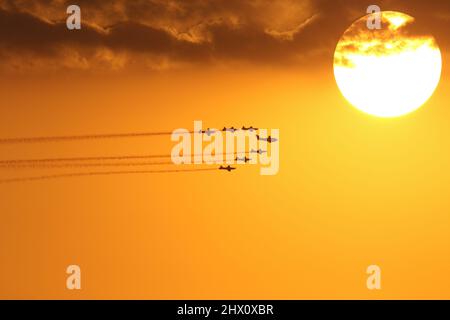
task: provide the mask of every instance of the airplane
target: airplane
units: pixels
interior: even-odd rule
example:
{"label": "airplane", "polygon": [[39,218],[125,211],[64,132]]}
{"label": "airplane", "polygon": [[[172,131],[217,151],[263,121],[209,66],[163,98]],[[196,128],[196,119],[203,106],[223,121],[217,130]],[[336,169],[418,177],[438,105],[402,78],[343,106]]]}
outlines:
{"label": "airplane", "polygon": [[266,141],[270,143],[278,141],[278,139],[274,138],[273,139],[270,135],[268,138],[262,138],[258,135],[256,135],[257,139],[262,141]]}
{"label": "airplane", "polygon": [[227,128],[225,127],[221,130],[224,131],[228,131],[233,132],[237,131],[237,129],[233,127]]}
{"label": "airplane", "polygon": [[249,162],[251,159],[247,157],[243,157],[243,158],[236,157],[235,161],[243,161],[245,163]]}
{"label": "airplane", "polygon": [[250,132],[257,130],[258,130],[258,128],[254,128],[251,126],[247,128],[244,126],[240,129],[246,131],[252,131]]}
{"label": "airplane", "polygon": [[207,130],[201,132],[208,135],[209,136],[217,131],[212,130],[209,128],[207,128]]}
{"label": "airplane", "polygon": [[232,167],[229,165],[227,167],[221,166],[220,165],[219,170],[227,170],[229,172],[233,170],[236,170],[236,168]]}
{"label": "airplane", "polygon": [[268,152],[261,149],[257,150],[252,149],[250,152],[251,153],[256,153],[261,154],[266,153]]}

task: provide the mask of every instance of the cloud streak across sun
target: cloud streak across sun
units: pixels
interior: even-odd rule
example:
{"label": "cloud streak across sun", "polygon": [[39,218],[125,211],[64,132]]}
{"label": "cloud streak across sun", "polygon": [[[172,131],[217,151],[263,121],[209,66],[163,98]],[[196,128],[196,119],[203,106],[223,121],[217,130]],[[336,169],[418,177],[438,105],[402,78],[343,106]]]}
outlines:
{"label": "cloud streak across sun", "polygon": [[402,54],[419,50],[425,48],[439,50],[434,37],[413,32],[408,27],[414,23],[415,19],[408,15],[395,12],[383,12],[381,18],[382,28],[372,30],[366,27],[367,19],[371,20],[375,18],[375,14],[369,15],[355,23],[345,32],[338,44],[335,52],[334,61],[334,66],[349,67],[355,67],[355,63],[363,56],[381,57]]}

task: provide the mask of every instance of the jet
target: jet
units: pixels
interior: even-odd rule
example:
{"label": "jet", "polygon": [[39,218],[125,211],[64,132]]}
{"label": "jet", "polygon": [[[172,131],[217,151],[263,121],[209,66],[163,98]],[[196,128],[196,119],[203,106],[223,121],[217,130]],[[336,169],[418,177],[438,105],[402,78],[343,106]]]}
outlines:
{"label": "jet", "polygon": [[274,138],[273,139],[270,135],[268,138],[262,138],[258,135],[256,135],[257,139],[262,141],[266,141],[270,143],[278,141],[278,139]]}
{"label": "jet", "polygon": [[241,161],[241,162],[243,161],[245,163],[249,162],[251,159],[247,157],[243,157],[243,158],[236,157],[235,161]]}
{"label": "jet", "polygon": [[229,172],[233,170],[236,170],[236,168],[232,167],[229,165],[227,167],[221,166],[220,165],[219,170],[227,170]]}
{"label": "jet", "polygon": [[209,128],[207,128],[207,130],[201,132],[208,135],[209,136],[217,131],[212,130]]}
{"label": "jet", "polygon": [[254,128],[251,126],[247,128],[244,126],[241,128],[241,130],[248,131],[254,132],[252,131],[258,130],[258,128]]}
{"label": "jet", "polygon": [[256,150],[253,149],[249,152],[251,153],[255,153],[260,154],[267,153],[267,151],[263,151],[262,149]]}

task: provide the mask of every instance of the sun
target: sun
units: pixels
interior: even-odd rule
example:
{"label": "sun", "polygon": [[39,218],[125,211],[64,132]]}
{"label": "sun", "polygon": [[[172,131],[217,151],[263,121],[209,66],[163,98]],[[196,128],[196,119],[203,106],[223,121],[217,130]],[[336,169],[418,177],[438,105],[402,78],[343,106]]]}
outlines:
{"label": "sun", "polygon": [[426,33],[419,32],[413,17],[399,12],[386,11],[381,13],[381,29],[370,30],[367,25],[367,21],[375,16],[369,15],[354,22],[345,32],[337,45],[334,56],[334,73],[337,84],[344,97],[356,108],[368,114],[380,117],[395,117],[407,114],[420,108],[432,95],[440,80],[442,65],[441,52],[433,36]]}

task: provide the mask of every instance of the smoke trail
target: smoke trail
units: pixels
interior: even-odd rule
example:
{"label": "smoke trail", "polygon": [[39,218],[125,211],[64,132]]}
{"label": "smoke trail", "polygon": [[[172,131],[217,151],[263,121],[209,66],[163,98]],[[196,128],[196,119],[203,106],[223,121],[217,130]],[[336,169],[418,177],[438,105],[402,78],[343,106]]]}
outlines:
{"label": "smoke trail", "polygon": [[[135,132],[127,133],[105,134],[76,135],[58,136],[46,136],[30,137],[8,138],[0,138],[0,144],[12,144],[35,143],[57,142],[66,141],[89,140],[102,139],[125,138],[145,137],[170,135],[174,132],[163,131],[159,132]],[[212,131],[208,132],[214,133],[220,131],[228,131],[223,129],[222,130]],[[197,133],[194,131],[188,131],[187,134],[192,134]],[[210,134],[203,130],[200,132]],[[236,130],[244,130],[242,129],[233,129]]]}
{"label": "smoke trail", "polygon": [[47,175],[21,178],[3,179],[0,180],[0,184],[4,184],[18,182],[28,182],[42,180],[64,178],[78,177],[97,176],[117,175],[138,174],[150,174],[173,173],[191,172],[210,171],[217,171],[217,168],[198,168],[196,169],[191,169],[169,170],[154,170],[132,171],[115,171],[93,172],[84,172],[63,174]]}
{"label": "smoke trail", "polygon": [[17,164],[13,163],[5,164],[0,164],[0,168],[7,169],[37,168],[43,169],[48,168],[65,168],[88,167],[112,167],[117,166],[115,167],[126,166],[141,166],[164,165],[172,165],[175,163],[166,161],[168,162],[132,162],[100,163],[65,163],[61,164],[47,163],[31,163]]}
{"label": "smoke trail", "polygon": [[101,139],[124,138],[142,137],[171,135],[173,132],[134,132],[132,133],[104,134],[82,135],[60,136],[34,137],[10,138],[6,138],[0,139],[0,144],[9,144],[32,143],[55,142],[64,141],[88,140]]}
{"label": "smoke trail", "polygon": [[84,161],[117,160],[133,160],[142,159],[165,158],[171,158],[171,155],[129,155],[125,156],[109,156],[87,157],[80,157],[58,158],[31,159],[23,159],[1,160],[0,165],[6,164],[19,163],[17,164],[24,163],[30,163],[61,162],[80,161]]}
{"label": "smoke trail", "polygon": [[[113,156],[109,156],[87,157],[80,157],[58,158],[30,159],[21,159],[1,160],[0,165],[31,163],[59,162],[84,161],[90,161],[113,160],[135,160],[142,159],[167,158],[171,158],[170,153],[165,155],[135,155]],[[246,154],[255,153],[250,151],[243,152],[236,152],[216,154],[220,156],[233,154],[237,156]],[[195,154],[190,157],[201,156]]]}

